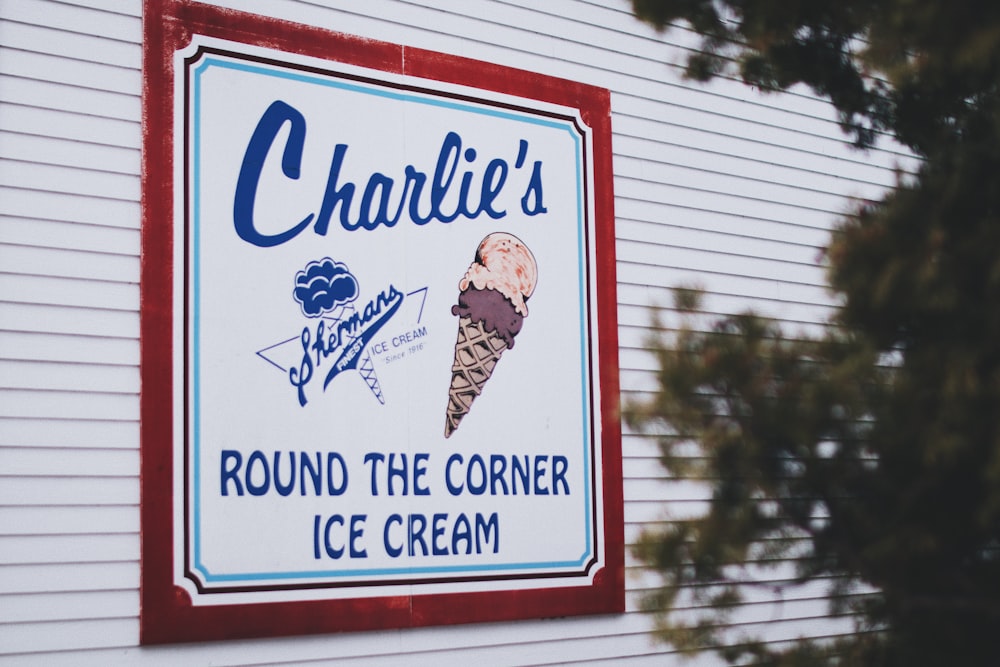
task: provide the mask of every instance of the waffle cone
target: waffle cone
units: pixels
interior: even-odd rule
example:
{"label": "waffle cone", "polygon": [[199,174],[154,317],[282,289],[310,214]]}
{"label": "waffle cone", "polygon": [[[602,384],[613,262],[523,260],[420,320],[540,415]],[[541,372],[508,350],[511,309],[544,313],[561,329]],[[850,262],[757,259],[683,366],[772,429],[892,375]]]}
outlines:
{"label": "waffle cone", "polygon": [[484,385],[490,378],[497,362],[507,347],[507,343],[494,332],[483,331],[482,322],[474,322],[469,316],[461,316],[454,351],[454,357],[446,418],[445,437],[449,437],[458,427],[461,420],[469,411],[474,400],[482,391]]}

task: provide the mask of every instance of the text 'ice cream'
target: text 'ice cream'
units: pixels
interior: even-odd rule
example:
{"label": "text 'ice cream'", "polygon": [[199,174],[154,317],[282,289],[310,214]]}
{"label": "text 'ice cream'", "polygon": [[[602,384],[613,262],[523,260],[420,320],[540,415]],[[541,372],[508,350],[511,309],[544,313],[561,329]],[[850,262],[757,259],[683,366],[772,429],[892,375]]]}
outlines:
{"label": "text 'ice cream'", "polygon": [[454,432],[489,378],[504,350],[511,348],[528,314],[526,301],[534,291],[537,280],[537,266],[531,251],[516,237],[507,233],[498,232],[489,235],[480,243],[473,262],[459,283],[460,292],[457,305],[452,307],[452,313],[461,317],[455,347],[445,431],[446,438]]}

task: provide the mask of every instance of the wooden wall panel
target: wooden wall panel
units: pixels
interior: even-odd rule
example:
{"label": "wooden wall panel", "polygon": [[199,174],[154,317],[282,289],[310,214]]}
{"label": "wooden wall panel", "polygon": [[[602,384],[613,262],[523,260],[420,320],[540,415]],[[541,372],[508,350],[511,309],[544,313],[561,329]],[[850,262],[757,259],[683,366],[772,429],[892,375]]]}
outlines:
{"label": "wooden wall panel", "polygon": [[[651,620],[639,611],[641,598],[657,581],[629,553],[626,615],[138,649],[139,447],[138,413],[141,84],[141,3],[129,0],[14,0],[0,3],[0,663],[26,665],[133,664],[296,664],[337,660],[337,665],[462,664],[715,665],[711,656],[687,663],[650,638]],[[733,81],[701,86],[685,82],[667,61],[697,44],[696,36],[679,31],[663,36],[633,19],[626,0],[367,0],[213,0],[217,4],[382,40],[484,60],[607,87],[612,91],[622,393],[626,401],[653,389],[652,357],[647,353],[652,306],[670,306],[671,287],[698,284],[707,290],[702,321],[751,308],[783,319],[791,330],[822,328],[834,306],[824,286],[821,250],[835,221],[858,199],[879,197],[912,162],[890,144],[864,154],[847,148],[827,104],[805,91],[763,96]],[[625,539],[631,544],[645,527],[695,516],[708,500],[704,485],[670,480],[658,464],[654,437],[624,434]],[[850,619],[827,619],[822,586],[809,586],[780,601],[764,589],[753,589],[733,631],[760,630],[774,643],[804,634],[831,638],[851,630]],[[790,562],[768,573],[775,580],[790,576]],[[676,322],[667,307],[663,324]]]}

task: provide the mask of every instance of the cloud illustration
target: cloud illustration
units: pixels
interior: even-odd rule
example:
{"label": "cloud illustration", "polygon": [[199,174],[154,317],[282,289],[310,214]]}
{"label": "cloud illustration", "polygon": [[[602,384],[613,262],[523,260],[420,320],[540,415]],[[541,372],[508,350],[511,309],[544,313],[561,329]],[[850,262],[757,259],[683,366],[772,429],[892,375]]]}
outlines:
{"label": "cloud illustration", "polygon": [[315,318],[331,311],[338,306],[354,301],[359,295],[357,282],[345,264],[326,258],[321,260],[309,262],[304,269],[296,274],[293,296],[300,305],[304,315]]}

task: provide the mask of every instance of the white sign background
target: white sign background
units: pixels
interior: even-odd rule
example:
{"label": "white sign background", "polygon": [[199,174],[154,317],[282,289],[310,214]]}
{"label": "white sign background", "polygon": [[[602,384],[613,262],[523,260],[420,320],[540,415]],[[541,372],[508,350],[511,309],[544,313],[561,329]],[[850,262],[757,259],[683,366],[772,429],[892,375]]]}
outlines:
{"label": "white sign background", "polygon": [[[568,110],[465,88],[342,66],[201,38],[177,57],[176,127],[184,129],[184,141],[176,142],[177,199],[175,217],[175,351],[175,418],[175,488],[176,575],[198,604],[267,599],[384,595],[400,591],[482,590],[579,585],[600,565],[600,441],[595,353],[588,332],[597,330],[594,290],[587,269],[593,249],[586,127]],[[290,123],[280,129],[263,164],[254,210],[255,229],[274,235],[319,212],[337,145],[346,145],[337,183],[357,185],[348,217],[355,221],[363,189],[375,171],[394,179],[391,211],[398,205],[408,164],[427,175],[427,194],[444,138],[451,131],[461,136],[463,154],[441,210],[454,211],[463,172],[472,173],[470,204],[477,206],[484,168],[494,158],[507,162],[508,177],[493,207],[507,214],[496,221],[485,214],[417,225],[405,212],[394,226],[347,231],[336,209],[324,235],[311,225],[286,243],[262,248],[240,239],[233,223],[234,193],[249,140],[267,107],[279,99],[301,113],[307,124],[299,179],[287,178],[280,168]],[[463,277],[483,237],[498,230],[516,235],[533,252],[539,276],[522,329],[454,434],[445,439],[444,426],[458,318],[451,313]],[[295,274],[326,257],[346,266],[358,284],[357,311],[391,287],[408,296],[367,347],[383,402],[358,371],[344,371],[323,390],[323,378],[339,354],[321,360],[301,405],[287,370],[303,358],[302,329],[315,336],[318,319],[305,317],[293,294]],[[472,456],[503,456],[509,484],[512,458],[545,464],[539,480],[549,494],[505,494],[501,485],[472,494],[465,473]],[[325,462],[332,451],[347,464],[343,493],[318,495],[301,476],[300,457]],[[539,161],[545,212],[527,216],[520,203]],[[290,453],[296,456],[295,486],[287,496],[277,492],[274,453],[281,452],[276,472],[284,485],[291,480]],[[255,450],[266,459],[272,477],[266,487],[261,464],[246,481],[247,463]],[[408,474],[395,477],[391,496],[385,471],[391,454],[398,467],[405,455]],[[409,516],[420,514],[427,525],[410,553]],[[234,451],[241,459],[242,496],[222,468],[235,465]],[[445,480],[447,460],[457,453],[450,480],[465,485],[461,494],[451,493]],[[452,541],[460,515],[472,526],[472,539]],[[551,475],[557,457],[564,459],[567,494]],[[495,527],[476,549],[476,516]],[[524,166],[515,168],[521,140],[529,144]],[[322,543],[327,525],[330,545],[344,553],[333,558]],[[375,475],[365,456],[383,455]],[[425,471],[414,486],[414,466],[420,459]],[[268,489],[260,496],[249,493],[249,486]]]}

